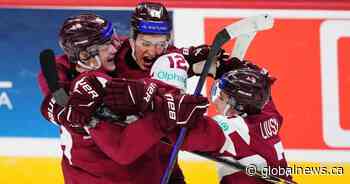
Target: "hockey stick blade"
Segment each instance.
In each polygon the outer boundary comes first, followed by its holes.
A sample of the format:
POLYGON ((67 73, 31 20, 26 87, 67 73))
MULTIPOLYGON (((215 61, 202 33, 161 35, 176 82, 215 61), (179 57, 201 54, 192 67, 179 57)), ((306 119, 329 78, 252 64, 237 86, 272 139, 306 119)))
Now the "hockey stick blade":
MULTIPOLYGON (((203 87, 205 81, 209 71, 210 67, 216 56, 219 50, 223 44, 230 40, 230 36, 228 32, 226 27, 218 33, 216 35, 206 61, 202 72, 196 87, 194 94, 195 96, 199 96, 203 87)), ((168 183, 177 158, 178 153, 182 144, 183 144, 185 136, 187 132, 187 129, 188 128, 185 127, 181 128, 180 133, 175 144, 174 145, 172 149, 169 161, 166 169, 161 181, 161 184, 166 184, 168 183)))
POLYGON ((236 57, 240 59, 241 60, 244 58, 245 54, 256 34, 259 31, 270 29, 272 28, 274 24, 274 20, 270 15, 266 14, 262 15, 251 17, 246 18, 239 21, 234 24, 229 28, 229 32, 231 36, 232 37, 230 38, 237 37, 231 55, 231 57, 236 57))
POLYGON ((274 24, 274 20, 270 15, 266 14, 264 15, 256 16, 245 18, 226 27, 226 29, 231 39, 244 34, 247 34, 259 31, 266 30, 272 28, 274 24))
POLYGON ((256 32, 252 32, 252 33, 241 35, 236 38, 235 44, 232 51, 231 56, 231 57, 235 57, 241 60, 245 58, 244 57, 250 45, 250 44, 254 38, 256 34, 256 32))
POLYGON ((58 81, 58 77, 56 69, 56 65, 55 56, 53 50, 49 49, 46 49, 41 52, 39 57, 40 61, 40 65, 44 76, 48 85, 48 86, 56 101, 59 105, 63 106, 67 103, 68 99, 68 95, 66 93, 63 89, 59 87, 58 81))

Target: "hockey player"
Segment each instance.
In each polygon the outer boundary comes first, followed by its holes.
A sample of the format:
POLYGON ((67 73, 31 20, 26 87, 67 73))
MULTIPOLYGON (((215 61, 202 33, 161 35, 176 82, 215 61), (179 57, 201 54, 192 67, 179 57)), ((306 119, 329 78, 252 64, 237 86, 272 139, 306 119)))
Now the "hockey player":
MULTIPOLYGON (((208 117, 196 118, 199 122, 192 123, 184 144, 182 150, 193 151, 207 152, 215 156, 222 157, 237 161, 244 165, 254 165, 259 169, 286 168, 287 166, 283 151, 283 147, 279 136, 279 132, 282 125, 282 117, 277 110, 270 95, 271 85, 275 79, 269 76, 266 70, 246 61, 241 61, 236 58, 225 60, 232 65, 233 71, 228 72, 221 76, 213 86, 211 95, 212 101, 216 106, 221 115, 217 115, 213 119, 208 117)), ((185 87, 185 81, 186 77, 180 68, 174 69, 175 66, 170 58, 177 57, 182 58, 174 54, 168 54, 161 57, 155 62, 151 70, 152 77, 169 84, 174 87, 183 91, 185 87)), ((242 171, 237 170, 220 165, 219 169, 220 183, 240 183, 244 184, 253 183, 266 183, 265 181, 248 176, 242 171)), ((168 94, 172 94, 175 100, 181 99, 181 93, 172 91, 168 88, 155 97, 155 102, 161 98, 166 99, 168 94)), ((170 128, 172 129, 159 129, 173 142, 175 142, 178 129, 170 128)), ((166 110, 163 111, 171 110, 169 106, 165 105, 160 107, 166 110)), ((285 179, 291 179, 291 176, 285 175, 280 175, 285 179)), ((174 121, 168 118, 162 121, 174 121)), ((161 86, 157 90, 162 91, 161 86)), ((172 110, 176 111, 176 107, 172 110)))
MULTIPOLYGON (((69 90, 70 95, 67 106, 63 107, 58 106, 49 93, 45 99, 42 106, 42 113, 47 119, 60 125, 63 154, 62 163, 62 167, 65 183, 159 183, 160 177, 164 169, 164 162, 162 154, 163 148, 156 144, 162 136, 158 134, 152 134, 157 126, 153 126, 153 122, 157 122, 159 115, 166 114, 161 112, 145 114, 142 119, 138 120, 125 119, 134 122, 125 128, 109 122, 94 120, 90 120, 100 103, 104 92, 103 89, 106 84, 111 78, 107 74, 115 68, 111 61, 115 53, 116 49, 112 43, 112 30, 109 22, 101 17, 91 14, 84 14, 67 19, 61 31, 61 38, 60 43, 68 57, 59 58, 59 61, 65 61, 64 58, 74 62, 73 66, 77 77, 74 78, 70 85, 69 90), (148 133, 143 137, 144 130, 148 133), (138 136, 142 139, 141 145, 138 136)), ((142 95, 144 88, 137 88, 136 82, 131 82, 127 83, 119 80, 119 86, 126 84, 133 93, 142 95)), ((172 183, 184 183, 183 178, 180 174, 179 180, 172 179, 172 183)), ((167 128, 170 124, 162 124, 167 128)), ((117 79, 114 81, 114 85, 118 81, 117 79)), ((188 111, 187 106, 184 111, 188 111)), ((126 87, 121 90, 125 91, 126 87)))
MULTIPOLYGON (((94 14, 82 14, 80 15, 67 18, 61 28, 59 35, 59 44, 65 54, 56 57, 56 66, 60 84, 67 91, 69 90, 70 82, 80 73, 91 70, 95 70, 101 67, 107 72, 113 72, 116 68, 113 60, 119 45, 116 38, 118 37, 113 30, 112 23, 101 17, 94 14), (103 53, 107 53, 107 55, 99 55, 99 50, 103 51, 103 53), (100 47, 88 47, 93 45, 94 46, 98 45, 100 47)), ((40 71, 38 78, 39 86, 44 96, 48 95, 50 92, 43 74, 40 71)))
MULTIPOLYGON (((287 168, 287 163, 284 154, 281 140, 279 134, 283 119, 280 113, 277 111, 270 95, 270 87, 273 81, 263 70, 252 69, 248 67, 231 71, 223 75, 217 82, 213 84, 211 95, 212 101, 220 114, 213 118, 223 131, 219 134, 209 129, 218 129, 212 123, 210 119, 204 119, 196 123, 197 127, 193 127, 189 133, 183 146, 183 150, 194 151, 203 151, 208 152, 214 155, 237 161, 242 164, 247 166, 252 165, 258 169, 277 168, 287 168)), ((242 184, 247 184, 268 183, 261 180, 247 175, 242 171, 236 170, 220 164, 218 170, 220 179, 220 183, 225 184, 237 183, 242 184)), ((291 179, 291 176, 281 174, 280 178, 291 179)))
MULTIPOLYGON (((202 56, 208 54, 209 47, 203 46, 197 48, 191 47, 188 49, 178 49, 172 46, 171 47, 172 37, 172 23, 167 10, 161 3, 141 2, 136 7, 132 14, 130 22, 131 24, 130 37, 123 42, 115 57, 115 61, 117 68, 117 76, 121 78, 132 79, 140 79, 148 77, 153 63, 159 56, 169 52, 178 52, 185 53, 189 62, 193 63, 204 60, 207 56, 202 56)), ((171 151, 171 147, 159 143, 155 147, 159 152, 162 163, 163 171, 167 165, 168 159, 171 151)), ((183 175, 177 163, 176 164, 171 180, 180 183, 185 183, 183 175)), ((121 102, 120 103, 126 104, 129 102, 121 102)), ((118 100, 121 101, 126 98, 123 98, 118 100)), ((161 173, 159 177, 163 174, 161 173)))
MULTIPOLYGON (((166 53, 177 52, 183 55, 190 65, 189 71, 189 75, 202 73, 197 69, 193 70, 192 64, 193 65, 206 59, 209 53, 210 46, 206 45, 202 45, 197 47, 181 48, 177 48, 172 45, 172 22, 166 8, 161 3, 141 2, 136 7, 131 17, 131 27, 129 39, 124 41, 115 58, 116 63, 119 76, 120 77, 136 79, 147 77, 154 61, 160 56, 166 53)), ((223 57, 223 51, 219 51, 218 58, 223 57)))
MULTIPOLYGON (((117 68, 118 77, 122 77, 128 79, 139 79, 148 77, 149 73, 154 61, 160 56, 166 53, 177 52, 183 54, 190 65, 189 72, 190 75, 194 73, 201 73, 201 71, 196 71, 191 68, 196 63, 205 60, 208 55, 210 47, 206 45, 181 49, 178 49, 172 46, 172 25, 170 17, 166 8, 161 3, 141 2, 136 7, 132 14, 130 35, 129 39, 124 41, 121 46, 116 55, 115 60, 117 68)), ((170 156, 171 147, 158 143, 161 149, 164 170, 168 163, 168 159, 170 156)), ((184 179, 182 173, 177 164, 176 164, 171 177, 175 180, 182 181, 184 184, 184 179)), ((110 95, 110 102, 113 102, 113 93, 107 93, 106 96, 110 95)), ((128 101, 119 103, 126 104, 129 102, 128 101)), ((119 99, 120 101, 125 99, 119 99)))
MULTIPOLYGON (((192 123, 189 131, 182 148, 183 150, 192 151, 208 152, 214 156, 222 157, 237 161, 246 166, 253 165, 259 169, 286 168, 287 164, 284 154, 279 132, 282 125, 282 117, 275 106, 270 95, 271 86, 274 80, 264 69, 245 61, 239 61, 236 57, 226 61, 233 63, 232 66, 237 69, 224 74, 213 86, 211 96, 212 100, 220 114, 212 118, 207 117, 197 118, 198 122, 192 123)), ((151 71, 153 78, 163 81, 177 88, 182 89, 184 88, 185 83, 179 82, 183 77, 176 77, 176 74, 169 77, 163 77, 176 72, 181 76, 181 70, 175 72, 170 69, 165 69, 170 67, 168 56, 165 55, 155 62, 151 71)), ((262 180, 246 175, 243 171, 236 170, 219 164, 219 174, 221 183, 237 183, 248 184, 267 183, 262 180)), ((173 143, 176 139, 177 129, 163 130, 162 130, 173 143)), ((181 99, 181 93, 172 93, 175 99, 181 99)), ((166 95, 155 95, 155 102, 160 98, 166 98, 166 95)), ((285 179, 291 179, 291 176, 285 175, 280 175, 285 179)), ((169 109, 168 105, 163 105, 162 109, 169 109)), ((163 121, 171 121, 168 118, 163 121)))
MULTIPOLYGON (((220 114, 211 118, 207 117, 197 118, 198 122, 192 123, 189 131, 182 148, 184 150, 206 152, 212 154, 212 156, 221 157, 235 161, 247 166, 255 167, 265 173, 271 174, 271 169, 282 169, 279 176, 284 179, 291 180, 291 176, 287 173, 282 171, 287 167, 287 162, 285 158, 282 143, 279 134, 282 124, 283 119, 281 115, 277 110, 273 102, 270 94, 271 86, 275 79, 269 76, 266 70, 245 61, 239 61, 236 57, 227 61, 237 64, 233 65, 236 69, 223 74, 218 81, 214 83, 211 92, 211 100, 220 114)), ((218 169, 221 184, 249 184, 268 183, 266 181, 249 176, 244 173, 245 171, 236 170, 223 165, 219 164, 218 169)), ((167 137, 173 142, 175 142, 177 132, 167 132, 167 137)), ((160 96, 155 96, 156 100, 160 96)), ((162 108, 167 108, 167 105, 162 108)))
MULTIPOLYGON (((135 10, 132 21, 134 26, 131 27, 135 30, 130 39, 124 41, 115 58, 113 63, 109 56, 106 63, 111 66, 106 68, 109 74, 114 77, 123 77, 131 79, 138 79, 148 76, 150 65, 148 64, 143 65, 142 63, 152 63, 158 57, 166 52, 173 50, 174 51, 183 53, 187 59, 193 63, 204 60, 209 52, 209 46, 191 47, 188 49, 177 49, 169 45, 171 32, 170 20, 167 11, 163 5, 155 3, 140 3, 135 10), (169 29, 163 32, 152 32, 152 29, 144 29, 140 25, 149 25, 148 22, 157 23, 154 25, 170 25, 169 29), (144 20, 139 26, 137 20, 144 20), (113 70, 113 64, 117 65, 117 69, 113 70)), ((85 71, 86 65, 84 59, 90 59, 90 56, 95 57, 93 52, 84 52, 80 53, 81 50, 85 51, 84 45, 69 45, 69 39, 76 39, 76 42, 82 41, 84 44, 86 36, 90 39, 88 33, 79 36, 74 34, 75 28, 84 27, 85 23, 89 24, 90 19, 84 16, 77 19, 73 18, 65 23, 62 27, 60 34, 60 44, 66 55, 57 57, 57 69, 60 82, 68 93, 72 82, 81 71, 85 71)), ((161 144, 153 149, 158 155, 156 159, 151 156, 144 156, 153 160, 157 159, 162 161, 162 167, 166 166, 170 148, 161 144)), ((73 122, 86 122, 91 116, 91 110, 87 113, 78 113, 70 117, 74 119, 73 122)), ((174 183, 184 183, 184 179, 182 173, 176 165, 171 181, 174 183)), ((49 95, 49 90, 42 74, 39 74, 39 80, 40 86, 45 96, 49 95)), ((136 157, 114 159, 129 165, 136 157)), ((61 111, 51 111, 47 114, 52 118, 56 118, 61 111)), ((63 160, 63 169, 67 169, 67 160, 63 160)), ((119 43, 115 44, 112 39, 112 45, 116 50, 119 43)), ((43 103, 50 105, 50 98, 43 103)), ((74 112, 79 112, 79 108, 75 108, 74 112)), ((92 64, 93 69, 99 65, 92 64)), ((125 98, 119 98, 120 102, 125 98)), ((101 124, 102 125, 110 126, 112 125, 101 124)), ((144 145, 151 145, 149 144, 141 144, 144 145)), ((110 33, 108 30, 106 33, 110 33)), ((90 44, 88 41, 86 44, 90 44)))
MULTIPOLYGON (((241 61, 236 58, 232 58, 224 61, 234 69, 222 75, 213 85, 211 92, 211 100, 220 114, 211 118, 207 117, 197 118, 198 122, 192 123, 184 144, 182 150, 193 151, 208 152, 214 156, 226 158, 240 163, 247 166, 252 165, 260 170, 265 169, 287 168, 287 163, 284 155, 282 143, 279 134, 283 119, 281 115, 277 110, 272 100, 271 93, 271 86, 276 78, 269 76, 267 70, 262 68, 247 61, 241 61)), ((182 91, 186 90, 186 76, 181 69, 172 69, 171 59, 170 58, 177 54, 172 54, 173 56, 166 55, 159 58, 154 64, 151 71, 152 77, 169 84, 182 91)), ((218 170, 220 178, 220 183, 227 184, 235 183, 244 184, 268 183, 264 181, 247 175, 242 171, 236 170, 223 165, 219 164, 218 170)), ((175 128, 175 131, 166 131, 167 137, 175 143, 177 132, 175 128)), ((276 176, 289 180, 292 178, 286 174, 276 176)), ((158 99, 163 96, 156 95, 154 99, 158 99)), ((175 98, 181 98, 181 93, 178 94, 175 98)), ((264 173, 270 173, 266 169, 264 173)), ((164 110, 169 107, 163 106, 164 110)))

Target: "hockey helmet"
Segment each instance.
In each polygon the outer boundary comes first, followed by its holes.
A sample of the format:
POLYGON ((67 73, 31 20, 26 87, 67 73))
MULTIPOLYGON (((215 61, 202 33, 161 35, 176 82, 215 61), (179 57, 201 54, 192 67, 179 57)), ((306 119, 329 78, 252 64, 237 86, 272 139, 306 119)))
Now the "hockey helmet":
POLYGON ((112 23, 100 16, 93 14, 80 14, 80 15, 67 18, 63 24, 60 30, 59 35, 59 45, 65 52, 68 56, 70 62, 76 63, 84 65, 84 62, 93 57, 97 56, 99 52, 98 47, 102 45, 111 41, 114 33, 112 23), (81 53, 83 51, 84 51, 83 59, 81 53))
POLYGON ((160 3, 148 2, 140 2, 136 7, 132 15, 131 20, 131 37, 135 39, 138 33, 151 34, 169 35, 169 37, 172 30, 172 22, 165 6, 160 3))
POLYGON ((226 73, 216 82, 213 85, 211 91, 211 100, 214 101, 220 94, 221 91, 229 96, 228 104, 232 106, 235 110, 241 113, 254 114, 260 113, 261 110, 268 100, 270 96, 270 88, 271 86, 267 75, 253 69, 247 68, 242 68, 240 69, 234 70, 226 73))

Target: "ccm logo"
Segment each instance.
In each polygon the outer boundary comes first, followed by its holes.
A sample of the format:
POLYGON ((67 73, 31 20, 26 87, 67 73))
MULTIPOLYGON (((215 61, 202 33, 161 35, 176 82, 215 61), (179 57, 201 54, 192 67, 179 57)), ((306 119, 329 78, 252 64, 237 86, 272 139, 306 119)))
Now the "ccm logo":
POLYGON ((166 100, 167 100, 167 104, 168 108, 169 118, 176 121, 175 105, 174 101, 174 97, 170 94, 166 94, 164 95, 166 100))
POLYGON ((54 117, 53 110, 54 112, 54 106, 56 102, 54 98, 52 97, 49 103, 48 108, 48 115, 49 121, 50 121, 55 124, 56 124, 54 117))
POLYGON ((146 94, 143 99, 144 99, 148 104, 155 91, 157 86, 156 85, 155 83, 150 83, 150 84, 146 90, 146 94))

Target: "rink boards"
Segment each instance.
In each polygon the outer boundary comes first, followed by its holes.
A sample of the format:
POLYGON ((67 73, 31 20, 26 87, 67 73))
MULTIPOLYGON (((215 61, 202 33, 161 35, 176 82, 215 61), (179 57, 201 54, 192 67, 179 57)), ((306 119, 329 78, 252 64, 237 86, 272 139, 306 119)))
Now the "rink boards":
MULTIPOLYGON (((59 159, 51 157, 44 158, 32 157, 0 157, 0 170, 1 172, 0 183, 5 184, 36 184, 40 183, 63 184, 62 174, 60 170, 60 163, 59 159)), ((213 184, 218 182, 218 176, 216 172, 216 164, 210 161, 186 160, 180 160, 180 165, 183 171, 188 184, 213 184)), ((305 184, 338 183, 346 183, 350 178, 350 164, 331 164, 322 164, 322 166, 332 167, 342 165, 346 173, 342 176, 330 176, 308 175, 293 175, 295 181, 305 184)), ((292 162, 289 164, 294 164, 305 167, 318 166, 321 164, 317 163, 298 163, 292 162)))

